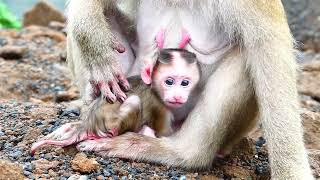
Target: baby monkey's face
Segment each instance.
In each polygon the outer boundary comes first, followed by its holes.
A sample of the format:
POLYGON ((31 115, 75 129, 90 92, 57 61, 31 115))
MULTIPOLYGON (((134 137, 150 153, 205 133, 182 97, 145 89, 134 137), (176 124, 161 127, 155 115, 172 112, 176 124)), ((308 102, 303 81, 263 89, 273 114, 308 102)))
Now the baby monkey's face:
MULTIPOLYGON (((161 59, 153 74, 152 86, 157 92, 165 104, 167 106, 171 108, 178 108, 183 106, 187 102, 190 95, 192 91, 195 87, 199 81, 200 75, 199 68, 196 61, 194 54, 184 50, 185 51, 170 51, 170 56, 171 60, 166 63, 161 63, 161 59), (190 58, 194 58, 193 60, 190 58)), ((164 58, 166 57, 160 56, 160 58, 164 58)))

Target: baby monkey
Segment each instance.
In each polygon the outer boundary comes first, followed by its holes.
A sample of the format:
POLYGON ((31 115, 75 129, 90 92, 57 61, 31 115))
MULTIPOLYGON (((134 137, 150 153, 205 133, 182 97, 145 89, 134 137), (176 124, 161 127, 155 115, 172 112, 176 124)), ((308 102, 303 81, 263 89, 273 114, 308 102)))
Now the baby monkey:
POLYGON ((195 54, 183 49, 164 49, 160 50, 158 59, 153 69, 152 74, 144 74, 152 78, 151 86, 144 84, 140 76, 133 76, 128 78, 132 90, 127 93, 128 97, 122 104, 118 102, 111 104, 101 97, 95 100, 90 104, 85 106, 81 109, 82 117, 85 121, 93 121, 95 126, 89 127, 85 130, 81 129, 81 122, 73 123, 74 127, 69 127, 63 126, 54 132, 55 134, 48 135, 46 140, 42 140, 34 144, 31 149, 32 154, 41 146, 47 144, 64 147, 88 139, 98 139, 101 137, 113 137, 128 131, 138 132, 142 134, 154 137, 165 136, 169 135, 173 132, 172 127, 172 122, 174 118, 172 111, 181 108, 186 104, 191 93, 198 84, 200 77, 199 65, 195 54), (65 140, 55 140, 49 137, 61 137, 66 133, 74 134, 65 140))

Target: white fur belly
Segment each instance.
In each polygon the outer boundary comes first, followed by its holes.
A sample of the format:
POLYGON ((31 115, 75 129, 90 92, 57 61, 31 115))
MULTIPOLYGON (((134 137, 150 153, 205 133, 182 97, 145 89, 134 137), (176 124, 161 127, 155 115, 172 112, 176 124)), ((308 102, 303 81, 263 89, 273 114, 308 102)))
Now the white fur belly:
POLYGON ((128 74, 135 60, 135 57, 131 47, 128 41, 125 37, 121 32, 119 25, 116 22, 115 18, 110 18, 111 28, 112 33, 116 36, 118 41, 125 47, 125 52, 121 53, 116 52, 117 54, 118 55, 114 58, 118 58, 116 59, 119 60, 122 70, 122 72, 126 75, 128 74))
POLYGON ((196 54, 198 59, 201 63, 208 64, 212 64, 216 62, 224 54, 232 47, 231 41, 228 38, 227 34, 224 33, 218 25, 213 22, 209 22, 200 14, 191 14, 187 11, 181 11, 182 23, 183 28, 189 33, 191 39, 189 45, 187 45, 186 49, 196 54))

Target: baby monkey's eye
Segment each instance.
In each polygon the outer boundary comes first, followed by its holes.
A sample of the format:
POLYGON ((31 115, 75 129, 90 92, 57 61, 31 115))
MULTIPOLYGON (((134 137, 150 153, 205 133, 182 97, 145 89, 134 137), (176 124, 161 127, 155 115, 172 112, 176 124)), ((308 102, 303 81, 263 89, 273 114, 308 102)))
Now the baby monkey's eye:
POLYGON ((184 87, 188 86, 190 81, 188 80, 184 80, 181 82, 181 86, 186 86, 184 87))
POLYGON ((170 86, 174 84, 174 80, 171 78, 169 78, 165 80, 165 84, 170 86))

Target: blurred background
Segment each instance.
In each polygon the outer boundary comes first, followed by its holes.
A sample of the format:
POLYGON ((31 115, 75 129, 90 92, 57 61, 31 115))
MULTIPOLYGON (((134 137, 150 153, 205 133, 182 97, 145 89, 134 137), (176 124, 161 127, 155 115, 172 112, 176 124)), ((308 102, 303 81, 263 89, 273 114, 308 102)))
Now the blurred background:
MULTIPOLYGON (((31 9, 39 0, 0 0, 0 2, 4 3, 13 14, 20 20, 22 20, 24 12, 31 9)), ((62 11, 64 11, 66 0, 49 0, 46 2, 48 2, 53 5, 58 9, 62 11)))
MULTIPOLYGON (((69 102, 79 97, 79 92, 70 79, 71 75, 66 62, 66 31, 65 0, 49 0, 45 1, 33 0, 0 0, 0 179, 88 179, 130 179, 173 179, 177 180, 192 179, 270 179, 270 173, 266 143, 261 130, 259 128, 241 142, 231 155, 220 162, 212 170, 197 172, 192 172, 177 168, 140 163, 114 158, 103 158, 97 155, 80 153, 73 147, 64 148, 48 147, 43 148, 33 156, 29 155, 30 146, 38 139, 50 133, 67 122, 79 120, 79 112, 65 110, 69 102)), ((299 65, 297 85, 301 107, 301 115, 303 124, 305 145, 309 152, 310 161, 315 177, 320 180, 320 0, 282 0, 286 11, 289 25, 297 42, 297 60, 299 65)))

